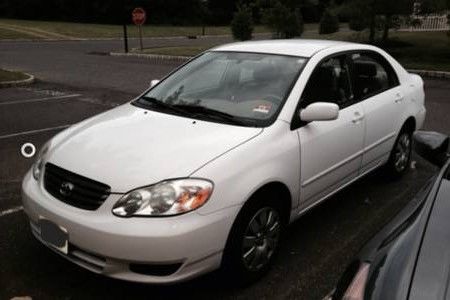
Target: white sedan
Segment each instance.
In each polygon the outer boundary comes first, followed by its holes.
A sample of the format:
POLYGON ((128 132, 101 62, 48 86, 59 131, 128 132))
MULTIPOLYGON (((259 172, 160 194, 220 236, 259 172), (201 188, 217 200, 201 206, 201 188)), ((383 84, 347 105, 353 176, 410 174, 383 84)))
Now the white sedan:
POLYGON ((423 125, 425 114, 423 81, 419 76, 409 73, 386 52, 369 45, 329 41, 307 40, 275 40, 228 44, 205 52, 178 69, 159 82, 153 81, 152 87, 135 100, 77 124, 55 136, 43 147, 35 164, 23 180, 23 202, 34 235, 46 245, 73 262, 92 271, 119 279, 152 283, 169 283, 185 280, 221 267, 233 273, 233 278, 246 283, 256 279, 268 270, 278 249, 280 235, 286 226, 311 208, 364 175, 381 166, 392 176, 399 176, 408 170, 411 154, 411 134, 423 125))

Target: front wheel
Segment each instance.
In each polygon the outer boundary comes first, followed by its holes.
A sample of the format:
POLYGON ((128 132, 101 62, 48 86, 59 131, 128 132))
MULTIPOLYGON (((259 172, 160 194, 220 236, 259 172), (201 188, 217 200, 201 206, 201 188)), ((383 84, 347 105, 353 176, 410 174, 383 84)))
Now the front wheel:
POLYGON ((280 209, 269 201, 256 201, 242 209, 231 231, 224 254, 223 265, 223 269, 228 277, 231 272, 234 283, 246 285, 253 282, 263 276, 269 269, 277 252, 281 233, 284 228, 280 209))
POLYGON ((386 167, 388 174, 396 178, 400 177, 406 173, 409 167, 411 159, 412 151, 412 132, 404 130, 399 134, 395 143, 386 167))

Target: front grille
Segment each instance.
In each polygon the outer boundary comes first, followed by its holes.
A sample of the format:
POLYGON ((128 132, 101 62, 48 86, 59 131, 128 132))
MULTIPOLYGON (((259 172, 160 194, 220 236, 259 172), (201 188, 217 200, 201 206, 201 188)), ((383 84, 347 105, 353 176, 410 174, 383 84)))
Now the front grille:
POLYGON ((81 209, 91 210, 95 210, 103 204, 103 203, 110 194, 110 187, 107 185, 73 173, 50 163, 45 164, 44 183, 44 187, 52 196, 63 202, 81 209))

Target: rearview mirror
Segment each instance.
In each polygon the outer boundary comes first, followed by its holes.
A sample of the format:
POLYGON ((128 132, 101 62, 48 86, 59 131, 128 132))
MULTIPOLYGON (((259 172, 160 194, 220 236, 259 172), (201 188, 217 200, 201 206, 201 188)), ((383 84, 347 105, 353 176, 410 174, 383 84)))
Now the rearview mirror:
POLYGON ((425 159, 439 167, 442 167, 446 162, 448 158, 449 144, 449 140, 450 140, 448 136, 437 132, 425 131, 418 131, 413 135, 414 143, 414 148, 415 152, 425 159))
POLYGON ((339 115, 339 107, 337 104, 324 102, 317 102, 309 105, 305 108, 300 111, 300 119, 305 122, 318 121, 325 121, 336 120, 339 115))
POLYGON ((151 80, 150 84, 150 88, 154 87, 156 85, 161 81, 157 79, 153 79, 155 80, 151 80))

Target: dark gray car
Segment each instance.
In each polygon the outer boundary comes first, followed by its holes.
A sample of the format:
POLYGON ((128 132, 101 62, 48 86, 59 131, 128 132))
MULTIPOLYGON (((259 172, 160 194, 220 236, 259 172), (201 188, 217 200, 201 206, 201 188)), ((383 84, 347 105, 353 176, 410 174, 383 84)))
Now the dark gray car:
POLYGON ((341 278, 331 299, 359 300, 364 299, 390 300, 411 299, 450 299, 450 168, 449 137, 435 132, 417 132, 414 137, 415 141, 415 150, 420 155, 441 168, 440 172, 429 181, 409 204, 363 248, 341 278))

